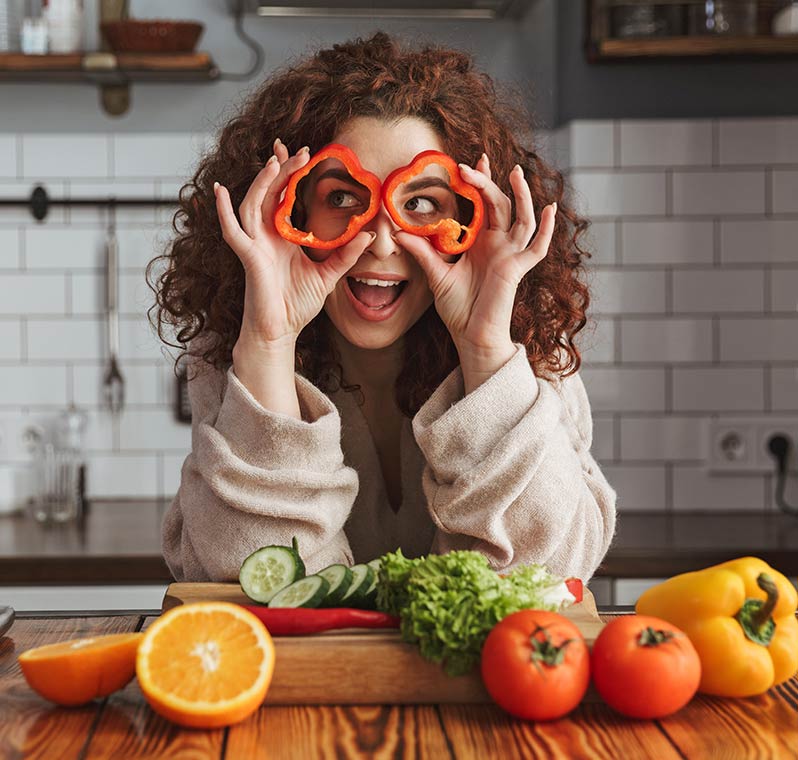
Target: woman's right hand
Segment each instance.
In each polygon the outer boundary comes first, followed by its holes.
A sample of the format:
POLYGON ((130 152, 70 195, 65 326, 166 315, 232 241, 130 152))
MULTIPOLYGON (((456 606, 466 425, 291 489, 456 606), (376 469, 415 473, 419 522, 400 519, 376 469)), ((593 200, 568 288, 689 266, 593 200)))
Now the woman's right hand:
POLYGON ((245 272, 245 288, 244 309, 238 344, 254 350, 293 345, 302 329, 320 312, 327 297, 347 271, 353 266, 373 237, 373 233, 361 232, 351 241, 318 262, 311 260, 299 246, 282 238, 276 230, 273 219, 281 195, 291 175, 305 165, 309 159, 309 151, 305 147, 292 157, 278 137, 274 145, 275 153, 256 176, 239 208, 239 219, 235 215, 228 190, 222 185, 215 186, 216 205, 224 239, 241 261, 245 272))

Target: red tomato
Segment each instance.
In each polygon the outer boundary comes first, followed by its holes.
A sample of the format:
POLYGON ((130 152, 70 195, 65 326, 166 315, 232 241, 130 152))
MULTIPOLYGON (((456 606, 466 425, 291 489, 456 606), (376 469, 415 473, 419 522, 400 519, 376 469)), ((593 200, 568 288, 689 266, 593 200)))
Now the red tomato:
POLYGON ((700 659, 691 641, 680 629, 659 618, 639 615, 629 615, 614 619, 603 628, 592 648, 591 667, 594 684, 601 697, 614 709, 629 717, 652 719, 667 716, 677 711, 689 702, 698 688, 701 672, 700 659))
POLYGON ((578 628, 570 621, 557 613, 540 610, 526 609, 507 616, 494 627, 486 639, 481 656, 481 669, 483 681, 490 695, 499 706, 514 716, 525 719, 546 720, 562 717, 578 705, 585 693, 589 683, 589 654, 587 646, 578 628))

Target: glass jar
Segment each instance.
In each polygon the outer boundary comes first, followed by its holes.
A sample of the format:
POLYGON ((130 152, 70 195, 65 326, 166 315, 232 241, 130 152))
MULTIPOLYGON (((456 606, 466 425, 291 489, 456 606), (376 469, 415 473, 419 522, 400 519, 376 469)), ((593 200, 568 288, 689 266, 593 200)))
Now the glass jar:
POLYGON ((757 30, 757 0, 705 0, 707 1, 690 5, 688 15, 688 33, 692 35, 755 35, 757 30))
POLYGON ((83 513, 85 485, 85 468, 83 450, 83 437, 87 422, 86 414, 72 405, 59 416, 56 427, 54 443, 43 438, 37 441, 34 464, 37 489, 30 506, 30 513, 37 522, 65 522, 79 519, 83 513))

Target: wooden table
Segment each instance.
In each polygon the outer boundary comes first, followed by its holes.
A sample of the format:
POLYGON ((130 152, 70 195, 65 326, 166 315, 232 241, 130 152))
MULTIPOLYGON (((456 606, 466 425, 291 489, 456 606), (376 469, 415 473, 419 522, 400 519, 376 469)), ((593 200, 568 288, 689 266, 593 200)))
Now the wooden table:
POLYGON ((493 706, 447 706, 265 707, 239 725, 224 730, 194 731, 181 729, 158 717, 146 704, 135 680, 110 698, 82 708, 66 709, 49 705, 29 689, 18 668, 17 655, 28 648, 76 637, 145 629, 156 618, 136 613, 77 617, 21 617, 0 642, 0 758, 70 759, 163 757, 222 758, 226 760, 342 758, 411 758, 439 760, 460 758, 512 760, 516 758, 606 758, 614 760, 689 758, 768 758, 795 758, 798 745, 798 677, 760 697, 738 700, 697 697, 679 713, 661 721, 634 721, 621 717, 602 704, 582 705, 566 719, 549 723, 528 723, 512 719, 493 706))

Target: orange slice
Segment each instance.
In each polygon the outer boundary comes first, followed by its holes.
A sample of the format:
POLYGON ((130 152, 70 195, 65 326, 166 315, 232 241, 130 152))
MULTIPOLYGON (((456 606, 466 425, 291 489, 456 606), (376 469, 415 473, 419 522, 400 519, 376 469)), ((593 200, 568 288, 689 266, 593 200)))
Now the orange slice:
POLYGON ((137 648, 144 634, 138 633, 120 633, 67 641, 31 649, 21 654, 18 659, 24 676, 31 688, 46 699, 64 706, 75 706, 84 704, 95 698, 104 697, 125 686, 135 674, 137 648))
POLYGON ((273 642, 265 627, 252 613, 237 605, 225 602, 200 602, 176 607, 164 614, 147 629, 138 651, 136 669, 141 690, 152 708, 167 719, 186 727, 211 728, 226 726, 243 720, 259 708, 264 699, 272 677, 275 658, 273 642))

